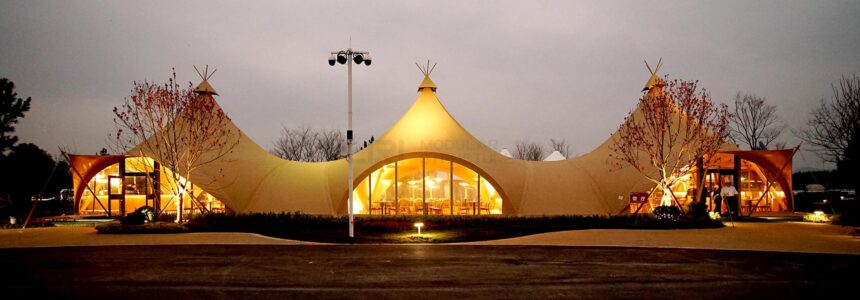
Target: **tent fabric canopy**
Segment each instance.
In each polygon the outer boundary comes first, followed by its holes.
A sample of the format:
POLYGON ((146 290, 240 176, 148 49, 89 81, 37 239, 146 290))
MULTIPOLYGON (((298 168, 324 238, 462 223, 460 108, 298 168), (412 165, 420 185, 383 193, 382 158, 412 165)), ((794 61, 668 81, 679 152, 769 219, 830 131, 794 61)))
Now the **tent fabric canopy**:
MULTIPOLYGON (((527 161, 510 158, 509 153, 500 153, 489 147, 473 136, 454 119, 436 96, 436 85, 425 75, 416 98, 411 106, 393 126, 372 144, 352 156, 356 175, 353 183, 356 187, 368 174, 382 165, 407 157, 432 157, 448 159, 466 166, 485 176, 503 199, 502 214, 533 215, 570 214, 577 215, 613 214, 628 205, 627 195, 632 192, 649 190, 655 185, 631 167, 612 170, 608 163, 611 144, 619 137, 617 132, 591 152, 574 158, 551 161, 527 161)), ((347 213, 348 190, 346 179, 348 165, 345 159, 318 163, 289 161, 274 156, 254 142, 228 119, 225 130, 239 141, 231 152, 211 163, 194 170, 190 179, 194 184, 223 202, 227 207, 236 212, 269 212, 300 211, 305 213, 342 215, 347 213)), ((99 170, 121 160, 125 156, 74 156, 73 166, 83 174, 75 182, 76 201, 81 196, 82 188, 99 170)), ((791 159, 783 154, 751 153, 740 151, 744 158, 764 166, 770 170, 779 170, 782 161, 791 159)), ((790 183, 790 164, 783 175, 781 185, 790 183)), ((132 151, 153 157, 145 147, 139 146, 132 151)), ((727 151, 738 150, 733 145, 722 148, 727 151)), ((661 92, 658 84, 651 92, 661 92)))
POLYGON ((112 165, 123 161, 128 156, 122 155, 67 155, 72 170, 73 186, 75 204, 75 208, 79 207, 80 200, 87 186, 91 179, 104 169, 112 165))
POLYGON ((754 163, 764 170, 768 174, 775 177, 775 181, 785 193, 786 201, 788 204, 793 203, 792 182, 792 159, 795 151, 791 149, 785 149, 783 150, 763 150, 741 151, 722 151, 718 152, 737 155, 740 158, 754 163))

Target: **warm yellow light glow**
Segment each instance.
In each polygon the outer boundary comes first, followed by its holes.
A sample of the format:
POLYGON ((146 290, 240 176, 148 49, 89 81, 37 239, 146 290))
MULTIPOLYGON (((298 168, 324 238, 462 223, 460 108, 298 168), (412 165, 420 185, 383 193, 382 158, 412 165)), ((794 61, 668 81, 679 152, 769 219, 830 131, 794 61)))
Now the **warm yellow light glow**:
POLYGON ((494 187, 490 184, 485 184, 486 188, 488 192, 488 195, 491 197, 495 195, 495 191, 494 187))
POLYGON ((814 211, 814 212, 810 214, 806 214, 804 217, 804 221, 816 223, 822 223, 830 221, 830 220, 829 216, 822 211, 814 211))
POLYGON ((709 212, 709 216, 712 220, 716 220, 720 219, 720 214, 716 212, 709 212))
POLYGON ((464 182, 459 182, 459 185, 464 187, 468 187, 469 185, 468 183, 464 182))
POLYGON ((415 224, 414 222, 414 227, 416 227, 418 231, 418 235, 421 235, 421 229, 424 225, 423 222, 416 222, 415 224))
POLYGON ((359 214, 364 210, 364 206, 357 191, 353 191, 353 213, 355 214, 359 214))

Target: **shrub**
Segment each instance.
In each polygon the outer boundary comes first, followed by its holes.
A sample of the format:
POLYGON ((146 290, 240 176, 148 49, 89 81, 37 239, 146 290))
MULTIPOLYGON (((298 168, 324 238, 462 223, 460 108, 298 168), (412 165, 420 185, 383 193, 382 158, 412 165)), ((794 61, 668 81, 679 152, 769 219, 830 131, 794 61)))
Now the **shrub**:
POLYGON ((709 217, 707 204, 703 201, 694 201, 689 204, 687 208, 687 213, 690 217, 695 218, 705 218, 709 217))
POLYGON ((154 216, 155 214, 154 209, 148 206, 144 206, 137 209, 133 212, 128 214, 121 219, 121 223, 124 225, 140 225, 145 223, 149 223, 154 221, 154 216))
POLYGON ((834 216, 832 220, 833 224, 848 226, 860 226, 860 213, 856 210, 850 210, 845 212, 840 213, 834 216))
POLYGON ((679 208, 675 206, 658 206, 652 211, 656 219, 662 221, 668 221, 677 222, 680 218, 681 213, 679 208))

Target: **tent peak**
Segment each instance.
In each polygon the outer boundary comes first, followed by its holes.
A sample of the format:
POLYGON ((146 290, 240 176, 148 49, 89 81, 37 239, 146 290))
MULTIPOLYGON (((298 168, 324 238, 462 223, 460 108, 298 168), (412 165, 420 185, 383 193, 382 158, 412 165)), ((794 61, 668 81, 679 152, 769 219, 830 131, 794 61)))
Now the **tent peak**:
POLYGON ((656 88, 661 88, 666 85, 665 81, 660 77, 657 74, 662 66, 662 58, 660 58, 656 67, 652 69, 646 59, 645 63, 647 68, 651 75, 645 86, 642 91, 644 92, 648 92, 656 88))
POLYGON ((193 67, 202 80, 202 82, 195 87, 193 91, 195 93, 203 95, 203 94, 212 95, 218 95, 218 94, 211 85, 208 81, 214 74, 218 70, 214 68, 212 73, 208 73, 208 65, 207 65, 202 73, 196 66, 193 67))
POLYGON ((434 82, 430 79, 430 75, 436 66, 435 62, 431 68, 430 63, 431 61, 427 60, 426 66, 422 66, 417 63, 415 64, 424 76, 423 80, 419 86, 418 90, 419 92, 424 89, 429 88, 432 92, 436 92, 437 88, 434 82))

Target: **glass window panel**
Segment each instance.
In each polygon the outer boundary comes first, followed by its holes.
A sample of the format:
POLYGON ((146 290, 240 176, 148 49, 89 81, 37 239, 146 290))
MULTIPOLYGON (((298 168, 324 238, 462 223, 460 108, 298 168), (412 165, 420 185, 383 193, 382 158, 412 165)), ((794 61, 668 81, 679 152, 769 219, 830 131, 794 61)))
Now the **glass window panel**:
POLYGON ((153 171, 154 167, 154 162, 151 158, 139 157, 130 157, 125 159, 125 173, 148 173, 153 171))
POLYGON ((397 167, 398 197, 398 214, 409 215, 423 214, 423 202, 422 198, 424 193, 422 181, 423 173, 422 158, 414 158, 399 161, 397 167))
POLYGON ((410 158, 386 165, 373 171, 356 186, 353 192, 355 208, 354 212, 359 214, 388 215, 398 214, 403 215, 457 215, 502 214, 502 199, 495 188, 485 179, 481 179, 478 173, 466 167, 444 159, 430 158, 410 158))
POLYGON ((477 182, 478 178, 478 174, 474 171, 464 166, 454 163, 453 167, 454 193, 454 214, 459 215, 472 215, 477 214, 477 195, 478 187, 477 182))
POLYGON ((392 215, 396 213, 395 198, 395 164, 392 163, 384 166, 372 174, 372 193, 371 202, 373 207, 372 214, 379 214, 392 215))
POLYGON ((502 214, 502 199, 493 185, 488 181, 482 177, 480 179, 481 198, 480 205, 480 214, 502 214))
POLYGON ((109 176, 109 193, 112 195, 122 195, 123 181, 121 177, 115 177, 111 176, 110 178, 109 176))
POLYGON ((148 180, 146 176, 140 175, 134 176, 125 176, 124 182, 125 194, 128 195, 145 195, 149 193, 151 189, 147 185, 148 180))
POLYGON ((365 177, 355 188, 353 192, 353 214, 368 214, 370 210, 369 203, 369 183, 368 177, 365 177))
POLYGON ((433 215, 447 215, 451 213, 451 201, 450 174, 451 163, 447 160, 431 158, 426 158, 426 170, 425 174, 426 186, 426 193, 427 213, 433 215))

